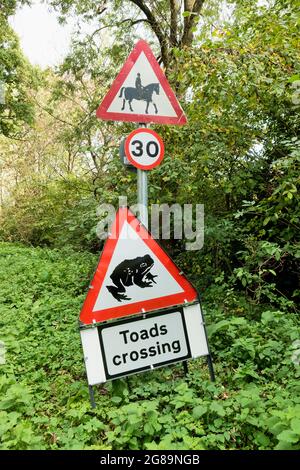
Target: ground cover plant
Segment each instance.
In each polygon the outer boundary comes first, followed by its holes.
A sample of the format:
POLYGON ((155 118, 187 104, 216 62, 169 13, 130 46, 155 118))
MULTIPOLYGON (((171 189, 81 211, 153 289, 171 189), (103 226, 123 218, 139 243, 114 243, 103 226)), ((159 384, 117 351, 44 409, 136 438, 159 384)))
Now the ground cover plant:
POLYGON ((60 250, 33 248, 1 242, 0 251, 0 297, 2 354, 0 384, 0 444, 2 449, 300 449, 299 320, 294 311, 273 309, 247 301, 242 294, 234 294, 218 287, 205 291, 203 298, 210 344, 215 364, 216 383, 210 382, 206 363, 201 359, 189 362, 189 375, 184 377, 181 364, 115 381, 96 387, 97 409, 91 410, 78 330, 78 315, 97 257, 89 253, 76 253, 69 249, 60 250))

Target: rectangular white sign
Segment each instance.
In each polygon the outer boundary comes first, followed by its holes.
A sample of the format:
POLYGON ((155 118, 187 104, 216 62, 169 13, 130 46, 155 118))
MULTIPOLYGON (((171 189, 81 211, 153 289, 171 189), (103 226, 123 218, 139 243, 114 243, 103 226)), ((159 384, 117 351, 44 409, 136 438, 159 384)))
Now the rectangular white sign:
POLYGON ((96 325, 80 330, 88 381, 89 385, 95 385, 119 377, 124 376, 192 358, 208 355, 209 351, 199 302, 191 305, 175 307, 156 313, 148 313, 144 315, 96 325))
POLYGON ((182 311, 178 310, 165 314, 156 314, 144 319, 136 319, 124 320, 115 325, 108 325, 98 328, 101 347, 103 354, 105 368, 107 377, 113 378, 130 373, 149 369, 169 363, 187 359, 191 357, 188 342, 187 334, 182 311))

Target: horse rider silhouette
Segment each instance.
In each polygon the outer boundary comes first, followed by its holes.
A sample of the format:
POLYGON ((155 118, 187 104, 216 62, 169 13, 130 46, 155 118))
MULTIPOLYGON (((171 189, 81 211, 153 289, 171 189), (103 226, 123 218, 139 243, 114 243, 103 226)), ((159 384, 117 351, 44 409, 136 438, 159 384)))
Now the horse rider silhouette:
POLYGON ((137 95, 140 100, 142 97, 143 86, 142 85, 140 73, 137 73, 136 81, 135 82, 135 86, 137 91, 137 95))
POLYGON ((126 102, 128 103, 130 111, 132 112, 134 111, 131 105, 133 100, 139 100, 146 101, 147 105, 145 111, 146 114, 148 114, 149 105, 152 104, 154 109, 155 114, 157 114, 158 110, 156 105, 153 101, 153 93, 159 96, 160 90, 160 83, 151 83, 145 86, 142 86, 141 75, 142 74, 138 73, 137 74, 135 82, 135 87, 121 87, 119 95, 119 98, 123 98, 123 103, 121 111, 124 111, 126 102))

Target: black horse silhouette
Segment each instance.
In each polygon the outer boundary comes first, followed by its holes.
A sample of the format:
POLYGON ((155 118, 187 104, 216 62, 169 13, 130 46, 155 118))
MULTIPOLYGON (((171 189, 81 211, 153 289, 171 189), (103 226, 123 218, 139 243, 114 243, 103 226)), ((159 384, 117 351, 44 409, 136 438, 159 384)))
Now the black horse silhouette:
POLYGON ((138 90, 133 87, 122 87, 120 91, 119 97, 121 98, 123 94, 123 90, 125 90, 124 95, 123 101, 122 112, 125 108, 125 104, 127 100, 129 104, 130 111, 134 112, 133 111, 131 104, 133 100, 142 100, 147 102, 145 113, 148 114, 149 103, 152 103, 154 107, 156 115, 158 111, 156 104, 152 100, 152 96, 154 92, 159 96, 159 83, 152 83, 142 88, 142 90, 138 90))

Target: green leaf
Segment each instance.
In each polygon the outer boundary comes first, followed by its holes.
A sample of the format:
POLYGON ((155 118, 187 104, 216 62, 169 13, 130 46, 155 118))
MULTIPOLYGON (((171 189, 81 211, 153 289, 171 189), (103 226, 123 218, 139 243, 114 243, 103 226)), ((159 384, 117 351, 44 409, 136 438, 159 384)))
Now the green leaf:
POLYGON ((111 398, 111 401, 116 404, 118 404, 122 402, 122 397, 116 396, 115 396, 111 398))
POLYGON ((219 416, 224 417, 226 413, 225 412, 224 408, 218 403, 217 402, 213 402, 210 407, 210 410, 216 412, 219 416))
POLYGON ((204 415, 207 411, 207 406, 203 405, 197 405, 194 409, 193 407, 192 415, 193 413, 193 417, 197 419, 204 415))
POLYGON ((300 419, 298 418, 293 418, 290 423, 292 431, 300 435, 300 419))
POLYGON ((277 437, 277 438, 279 441, 283 441, 289 443, 297 443, 299 439, 299 436, 294 432, 290 430, 283 430, 277 437))
POLYGON ((270 439, 264 433, 260 432, 258 432, 255 436, 255 440, 257 443, 258 444, 264 447, 264 448, 268 448, 268 447, 270 444, 270 439))
POLYGON ((288 82, 292 83, 296 81, 300 80, 300 76, 299 74, 295 74, 291 76, 288 80, 288 82))

